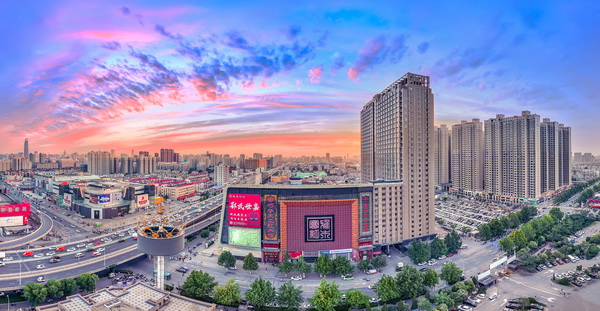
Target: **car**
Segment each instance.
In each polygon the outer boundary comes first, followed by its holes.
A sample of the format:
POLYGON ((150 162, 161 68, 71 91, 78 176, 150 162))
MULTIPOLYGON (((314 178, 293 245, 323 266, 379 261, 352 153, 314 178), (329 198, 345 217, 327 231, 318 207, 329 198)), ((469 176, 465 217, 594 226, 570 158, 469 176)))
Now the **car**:
POLYGON ((560 259, 556 259, 556 261, 559 265, 563 265, 565 263, 560 259))
POLYGON ((56 246, 52 246, 48 247, 48 250, 55 250, 56 248, 56 246))
POLYGON ((45 255, 41 254, 36 254, 32 257, 37 258, 41 258, 45 255))
POLYGON ((446 257, 447 256, 443 255, 439 257, 438 260, 442 260, 446 258, 446 257))
POLYGON ((137 237, 133 237, 133 240, 138 240, 138 237, 136 236, 137 237))
POLYGON ((479 295, 478 293, 477 298, 481 299, 485 299, 486 297, 487 296, 483 293, 480 294, 479 295))
POLYGON ((578 277, 577 280, 578 281, 582 283, 584 283, 588 281, 586 279, 582 277, 578 277))
POLYGON ((466 299, 463 302, 463 303, 472 307, 477 307, 477 303, 476 303, 473 301, 466 299))
POLYGON ((87 243, 86 246, 87 247, 89 248, 94 246, 94 244, 92 243, 87 243))
POLYGON ((105 248, 103 247, 101 247, 96 250, 99 252, 104 252, 105 250, 105 248))
POLYGON ((41 276, 37 278, 37 282, 40 283, 41 283, 45 282, 45 278, 42 276, 41 276))
POLYGON ((473 308, 465 305, 460 305, 458 308, 458 310, 463 311, 469 311, 473 310, 473 308))
POLYGON ((77 229, 74 231, 77 233, 81 233, 81 230, 77 229))
POLYGON ((75 247, 71 247, 67 249, 67 252, 72 252, 77 250, 77 248, 75 247))
POLYGON ((571 284, 576 285, 574 286, 581 287, 583 284, 580 282, 576 281, 572 281, 571 284))
POLYGON ((303 278, 300 276, 293 276, 292 275, 291 280, 300 280, 303 278))
POLYGON ((237 270, 239 268, 236 266, 234 266, 228 269, 234 270, 237 270))
POLYGON ((175 270, 178 272, 180 272, 185 273, 189 271, 189 268, 183 266, 175 270))
POLYGON ((102 255, 103 254, 99 252, 95 252, 91 255, 94 257, 97 257, 102 255))
POLYGON ((382 300, 381 299, 373 297, 370 299, 371 304, 372 303, 378 303, 382 300))
POLYGON ((43 269, 46 267, 42 264, 40 264, 36 266, 36 269, 39 270, 43 269))
POLYGON ((494 293, 492 294, 488 297, 490 301, 491 300, 495 300, 498 296, 498 293, 494 293))
POLYGON ((78 253, 74 256, 77 258, 85 257, 84 256, 84 254, 82 253, 78 253))
POLYGON ((371 269, 367 271, 366 274, 376 274, 378 271, 375 269, 371 269))
POLYGON ((539 264, 536 268, 536 270, 540 272, 544 270, 543 269, 539 264))
POLYGON ((123 237, 126 235, 123 233, 119 233, 118 235, 119 237, 123 237))
POLYGON ((23 254, 24 257, 29 257, 34 255, 35 254, 31 251, 28 251, 24 253, 23 254))
POLYGON ((427 262, 427 265, 432 266, 437 264, 437 261, 434 259, 430 260, 427 262))
POLYGON ((455 255, 452 253, 450 253, 446 256, 448 257, 452 257, 455 255))
POLYGON ((125 239, 122 239, 118 240, 118 243, 122 243, 125 242, 125 239))
POLYGON ((96 249, 94 248, 90 248, 85 251, 89 252, 96 252, 96 249))
POLYGON ((102 241, 98 241, 92 244, 95 245, 97 246, 102 244, 102 241))
POLYGON ((48 252, 47 251, 46 256, 52 256, 56 254, 56 252, 52 251, 48 252))
POLYGON ((417 264, 418 266, 422 266, 427 265, 427 262, 422 262, 417 264))
POLYGON ((511 273, 509 272, 505 272, 502 274, 506 277, 510 277, 511 275, 511 273))
POLYGON ((72 228, 76 228, 76 226, 72 224, 69 226, 72 228))
POLYGON ((343 278, 341 279, 346 280, 354 280, 354 277, 351 275, 346 275, 341 277, 343 278))
MULTIPOLYGON (((52 263, 58 263, 62 260, 60 258, 56 258, 52 257, 54 258, 51 258, 49 262, 52 263)), ((54 256, 56 257, 58 256, 54 256)))
POLYGON ((57 253, 58 252, 65 251, 66 249, 66 247, 64 246, 60 246, 56 248, 57 253))
POLYGON ((482 300, 477 297, 473 296, 469 296, 468 298, 467 296, 467 299, 476 303, 480 303, 481 301, 482 300))
POLYGON ((592 278, 588 275, 583 275, 585 276, 581 276, 587 281, 590 281, 591 279, 592 278))
POLYGON ((0 261, 0 267, 2 267, 6 265, 3 261, 0 261))
POLYGON ((83 248, 87 245, 84 243, 80 243, 75 247, 79 248, 83 248))

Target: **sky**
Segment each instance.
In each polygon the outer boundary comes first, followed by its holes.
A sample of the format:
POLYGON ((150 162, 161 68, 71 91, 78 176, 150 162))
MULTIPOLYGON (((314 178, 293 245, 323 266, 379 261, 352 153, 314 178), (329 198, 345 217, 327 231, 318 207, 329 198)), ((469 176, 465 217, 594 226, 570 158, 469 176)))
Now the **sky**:
POLYGON ((359 123, 360 109, 376 94, 408 72, 430 75, 435 99, 435 124, 450 125, 474 118, 489 119, 497 114, 518 115, 525 109, 572 127, 573 151, 600 153, 600 135, 597 127, 600 114, 600 90, 597 77, 600 70, 600 1, 323 1, 169 1, 56 1, 3 1, 0 5, 0 135, 0 153, 21 153, 24 139, 29 138, 30 150, 51 153, 115 149, 119 154, 142 150, 156 152, 161 148, 172 148, 181 153, 254 153, 294 155, 358 155, 360 150, 359 123))

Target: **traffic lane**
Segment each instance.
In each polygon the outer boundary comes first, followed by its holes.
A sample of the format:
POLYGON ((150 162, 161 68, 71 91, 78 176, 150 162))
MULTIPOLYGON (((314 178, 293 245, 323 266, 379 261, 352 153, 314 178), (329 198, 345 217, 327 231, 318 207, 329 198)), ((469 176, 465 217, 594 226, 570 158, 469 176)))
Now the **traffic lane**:
POLYGON ((23 245, 27 244, 39 239, 47 234, 53 227, 53 222, 51 218, 46 215, 42 214, 39 214, 43 219, 41 227, 37 230, 30 234, 24 237, 18 238, 13 240, 0 243, 0 250, 7 250, 13 248, 19 247, 23 245))

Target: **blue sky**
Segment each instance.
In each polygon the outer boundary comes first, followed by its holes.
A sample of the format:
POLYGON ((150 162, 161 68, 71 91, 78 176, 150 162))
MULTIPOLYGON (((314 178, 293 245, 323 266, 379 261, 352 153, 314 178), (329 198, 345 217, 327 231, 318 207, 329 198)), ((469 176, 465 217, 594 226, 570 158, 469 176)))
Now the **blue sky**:
POLYGON ((287 154, 359 154, 359 118, 360 109, 371 97, 408 71, 432 76, 436 124, 452 124, 471 118, 489 119, 497 114, 516 115, 525 109, 573 127, 573 150, 600 153, 600 137, 595 129, 600 108, 596 75, 600 68, 600 12, 598 3, 579 1, 501 1, 497 3, 476 1, 445 2, 379 1, 375 3, 344 1, 296 1, 291 5, 277 1, 32 1, 0 4, 3 48, 0 53, 0 132, 7 135, 0 142, 0 152, 19 152, 24 138, 28 137, 32 149, 46 152, 87 151, 91 149, 148 150, 171 147, 183 153, 201 152, 287 154))

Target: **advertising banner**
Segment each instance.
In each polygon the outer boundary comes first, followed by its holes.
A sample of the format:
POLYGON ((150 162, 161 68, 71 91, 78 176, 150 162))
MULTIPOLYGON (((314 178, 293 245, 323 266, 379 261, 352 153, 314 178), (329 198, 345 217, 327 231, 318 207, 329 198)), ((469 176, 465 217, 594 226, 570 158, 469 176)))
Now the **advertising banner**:
POLYGON ((111 202, 111 195, 109 194, 100 194, 102 195, 98 195, 98 203, 101 204, 106 204, 111 202))
POLYGON ((334 215, 321 215, 317 216, 305 216, 305 242, 325 242, 334 241, 334 215))
POLYGON ((257 228, 261 228, 261 208, 260 203, 261 198, 260 195, 236 194, 228 194, 228 220, 229 226, 233 226, 257 228))
POLYGON ((0 226, 20 226, 24 224, 24 216, 14 216, 10 217, 0 217, 0 226))
POLYGON ((63 204, 63 205, 67 207, 71 207, 72 201, 72 194, 65 193, 64 195, 63 204))
POLYGON ((359 213, 359 228, 360 236, 365 236, 372 235, 372 198, 370 192, 360 192, 359 213))
POLYGON ((277 195, 263 195, 263 240, 279 240, 279 211, 277 199, 277 195))
POLYGON ((229 227, 229 244, 232 244, 246 246, 260 247, 261 243, 260 237, 261 237, 260 233, 260 229, 252 229, 233 227, 229 227))
POLYGON ((136 200, 136 204, 137 202, 138 207, 144 207, 149 206, 149 203, 148 194, 144 194, 140 195, 137 195, 136 200))
POLYGON ((121 191, 117 191, 112 194, 112 202, 115 203, 121 203, 123 200, 123 193, 121 191))
POLYGON ((89 202, 92 204, 98 204, 98 195, 94 194, 89 194, 89 202))

